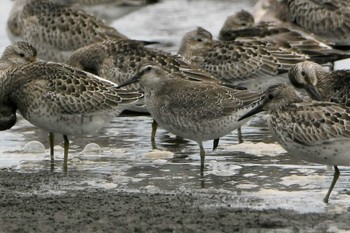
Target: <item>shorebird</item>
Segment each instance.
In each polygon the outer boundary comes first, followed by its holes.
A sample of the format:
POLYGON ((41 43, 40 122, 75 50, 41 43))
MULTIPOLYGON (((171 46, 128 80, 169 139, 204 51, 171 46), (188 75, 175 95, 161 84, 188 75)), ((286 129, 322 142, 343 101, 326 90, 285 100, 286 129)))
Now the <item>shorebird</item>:
MULTIPOLYGON (((248 88, 262 90, 271 85, 279 82, 283 82, 287 83, 288 77, 280 74, 287 74, 290 67, 299 62, 306 60, 317 60, 321 58, 322 62, 326 57, 322 54, 306 54, 290 48, 285 48, 260 39, 259 38, 246 40, 222 41, 214 40, 211 33, 200 27, 185 34, 180 45, 179 54, 185 57, 189 62, 199 66, 212 74, 216 77, 228 83, 240 84, 248 88)), ((333 61, 335 58, 332 54, 327 61, 333 61)), ((347 57, 350 55, 343 55, 347 57)))
POLYGON ((324 100, 343 104, 349 107, 350 105, 350 70, 343 70, 327 71, 325 68, 318 64, 313 62, 306 61, 297 64, 289 70, 289 78, 291 83, 297 88, 301 88, 306 90, 310 97, 316 100, 324 100))
POLYGON ((39 59, 61 62, 66 62, 73 51, 79 48, 92 43, 109 39, 119 40, 120 39, 127 39, 127 37, 105 23, 82 10, 70 7, 71 5, 43 0, 16 0, 11 11, 7 24, 8 34, 12 42, 22 40, 32 44, 37 50, 39 59))
MULTIPOLYGON (((209 73, 200 68, 185 62, 183 58, 157 49, 144 47, 142 42, 131 40, 121 40, 117 41, 113 40, 106 40, 108 41, 99 42, 80 48, 73 53, 68 62, 71 65, 109 80, 118 84, 120 84, 130 79, 138 70, 141 65, 146 62, 154 62, 162 67, 163 70, 169 74, 176 73, 176 77, 185 79, 194 80, 200 82, 204 82, 217 83, 223 85, 227 85, 209 73)), ((139 83, 134 83, 125 87, 126 89, 134 91, 143 91, 139 83)), ((151 140, 153 148, 156 148, 155 137, 157 125, 155 121, 153 121, 152 134, 151 140)), ((139 105, 133 107, 129 110, 147 112, 143 103, 139 101, 139 105)), ((218 140, 215 140, 213 148, 216 148, 218 144, 218 140)))
POLYGON ((334 166, 335 171, 331 185, 324 199, 324 203, 328 203, 329 197, 340 174, 337 165, 350 166, 349 152, 350 148, 350 110, 342 105, 337 103, 316 101, 308 102, 304 102, 296 93, 292 86, 282 84, 277 84, 270 87, 266 90, 264 99, 262 103, 238 119, 243 120, 259 112, 264 111, 268 114, 268 125, 271 132, 277 142, 293 156, 299 159, 311 162, 334 166))
MULTIPOLYGON (((221 83, 225 85, 221 80, 216 78, 212 75, 199 67, 187 63, 182 57, 157 49, 145 47, 142 42, 133 40, 106 40, 104 41, 95 43, 81 48, 75 51, 68 60, 68 64, 99 76, 118 84, 122 83, 131 78, 142 64, 146 62, 154 62, 160 65, 167 73, 178 73, 178 76, 187 79, 199 81, 221 83)), ((124 87, 130 90, 140 90, 141 88, 139 83, 135 83, 124 87)))
POLYGON ((225 21, 221 29, 220 29, 218 37, 220 40, 227 41, 235 40, 237 38, 241 36, 256 36, 261 33, 260 32, 259 28, 251 30, 255 23, 255 20, 252 14, 245 10, 241 10, 232 15, 228 16, 225 21))
MULTIPOLYGON (((36 61, 32 62, 36 54, 35 48, 26 42, 18 42, 7 47, 0 59, 1 74, 0 72, 0 109, 8 108, 14 111, 18 110, 24 118, 37 127, 52 133, 58 133, 63 135, 64 141, 64 156, 63 171, 67 172, 67 163, 69 144, 68 135, 81 135, 94 132, 109 123, 110 119, 117 115, 131 104, 133 104, 139 99, 143 97, 143 94, 121 89, 115 84, 99 77, 64 64, 50 62, 36 61)), ((53 160, 53 139, 50 133, 50 153, 53 160)))
POLYGON ((307 32, 313 34, 327 43, 338 46, 344 46, 348 47, 350 44, 350 2, 347 0, 322 0, 318 1, 310 0, 272 0, 270 5, 269 14, 280 20, 300 27, 307 32))
MULTIPOLYGON (((17 42, 10 48, 5 49, 0 59, 0 79, 4 77, 6 74, 17 66, 31 63, 36 61, 37 51, 30 46, 26 43, 22 42, 17 42)), ((6 130, 11 128, 15 124, 17 120, 16 113, 17 108, 14 106, 7 106, 0 103, 0 130, 6 130)))
POLYGON ((198 82, 176 77, 176 73, 171 74, 167 72, 159 65, 152 63, 145 63, 131 79, 120 85, 122 87, 138 81, 143 88, 145 93, 145 102, 147 109, 158 124, 168 131, 178 136, 196 141, 199 145, 201 162, 200 167, 201 175, 203 175, 205 154, 202 142, 208 140, 219 138, 229 133, 245 122, 238 122, 238 118, 251 109, 262 99, 263 94, 246 90, 239 90, 226 87, 216 83, 202 82, 198 82))
POLYGON ((200 27, 185 34, 182 40, 178 53, 191 63, 200 67, 214 75, 216 77, 228 83, 240 84, 248 88, 261 90, 272 83, 285 81, 288 78, 279 76, 282 73, 286 73, 291 66, 296 63, 308 59, 308 56, 289 49, 281 48, 266 42, 257 40, 224 42, 222 41, 214 40, 210 32, 200 27))
POLYGON ((261 21, 256 23, 252 14, 245 10, 241 10, 235 14, 227 17, 219 33, 219 39, 223 41, 242 40, 259 40, 288 49, 292 49, 300 53, 308 55, 315 61, 319 63, 331 62, 337 60, 348 58, 350 54, 336 49, 315 38, 312 34, 304 32, 298 27, 296 27, 287 23, 272 21, 261 21))

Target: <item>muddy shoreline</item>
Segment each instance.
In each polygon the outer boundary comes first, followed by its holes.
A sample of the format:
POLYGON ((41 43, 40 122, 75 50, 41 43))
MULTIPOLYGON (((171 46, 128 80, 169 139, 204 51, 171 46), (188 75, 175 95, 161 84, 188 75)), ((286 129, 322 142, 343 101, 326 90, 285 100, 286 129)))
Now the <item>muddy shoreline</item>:
POLYGON ((116 188, 108 189, 84 186, 80 182, 96 175, 104 176, 100 174, 93 174, 83 171, 70 172, 68 176, 58 173, 43 172, 29 173, 20 173, 6 169, 0 171, 0 232, 137 232, 272 232, 333 232, 330 223, 337 229, 349 230, 348 220, 350 217, 349 213, 336 214, 316 213, 308 213, 304 214, 284 209, 255 210, 248 208, 234 208, 229 205, 224 206, 220 204, 225 195, 200 195, 196 193, 177 191, 167 193, 163 192, 146 192, 116 188))

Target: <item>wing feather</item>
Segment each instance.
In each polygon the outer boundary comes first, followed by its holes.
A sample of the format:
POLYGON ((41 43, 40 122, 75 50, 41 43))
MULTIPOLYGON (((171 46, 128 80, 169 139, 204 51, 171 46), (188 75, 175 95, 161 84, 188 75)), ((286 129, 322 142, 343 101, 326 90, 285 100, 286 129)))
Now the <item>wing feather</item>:
POLYGON ((287 71, 292 65, 298 62, 303 61, 309 57, 303 54, 300 54, 294 51, 278 47, 263 41, 241 41, 237 40, 230 42, 224 42, 216 41, 213 46, 213 49, 209 50, 203 58, 201 63, 203 68, 213 74, 214 76, 221 77, 224 81, 233 83, 239 80, 245 80, 253 78, 257 78, 268 75, 271 76, 287 71))
POLYGON ((340 105, 327 102, 312 102, 308 104, 303 103, 303 105, 295 104, 290 107, 290 114, 285 114, 281 112, 276 115, 271 115, 270 123, 282 129, 296 142, 306 145, 314 145, 326 143, 336 140, 350 137, 350 110, 342 107, 340 105))
MULTIPOLYGON (((181 112, 186 116, 191 115, 193 120, 198 120, 205 119, 210 120, 222 116, 228 116, 233 114, 242 109, 259 102, 263 97, 263 93, 252 92, 247 90, 237 90, 216 84, 204 83, 194 83, 190 81, 186 82, 180 81, 181 85, 177 85, 176 93, 171 87, 174 85, 169 85, 169 90, 166 87, 160 98, 164 102, 166 103, 166 111, 171 111, 176 112, 176 115, 182 115, 181 112), (169 93, 171 93, 171 97, 168 97, 169 93), (182 97, 186 95, 186 98, 182 97)), ((178 82, 177 80, 173 80, 173 82, 178 82)))
POLYGON ((85 45, 108 39, 126 39, 127 37, 121 34, 115 29, 107 25, 102 21, 92 16, 81 10, 77 9, 61 4, 54 3, 49 1, 43 1, 34 1, 24 6, 21 16, 21 19, 23 38, 35 45, 40 46, 40 43, 45 43, 49 44, 53 47, 62 51, 73 51, 85 45), (31 28, 31 30, 27 30, 27 28, 31 28))
MULTIPOLYGON (((55 63, 40 62, 33 63, 23 67, 13 74, 13 78, 17 81, 18 91, 23 87, 28 87, 28 83, 34 89, 36 93, 40 93, 40 97, 46 99, 63 111, 61 112, 66 114, 89 113, 103 111, 113 111, 117 106, 130 104, 135 102, 143 96, 141 93, 118 89, 117 85, 107 80, 102 79, 97 76, 84 72, 72 67, 63 64, 55 63)), ((19 96, 32 94, 27 91, 19 96)))

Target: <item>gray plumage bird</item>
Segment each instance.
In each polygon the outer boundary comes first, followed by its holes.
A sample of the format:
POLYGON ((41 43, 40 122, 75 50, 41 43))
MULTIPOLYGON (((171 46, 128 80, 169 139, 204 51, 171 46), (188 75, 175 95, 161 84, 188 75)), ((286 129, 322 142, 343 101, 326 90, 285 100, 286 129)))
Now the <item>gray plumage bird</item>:
POLYGON ((243 40, 258 40, 270 43, 277 46, 297 51, 299 53, 308 55, 312 60, 318 63, 324 63, 339 60, 350 57, 350 53, 335 49, 332 47, 319 40, 312 34, 302 31, 300 27, 294 26, 288 23, 284 23, 279 21, 261 21, 256 23, 252 14, 244 10, 241 10, 235 14, 227 17, 219 33, 219 39, 224 41, 243 40))
POLYGON ((306 61, 297 64, 289 70, 289 78, 291 83, 297 88, 305 89, 312 99, 330 101, 343 104, 348 107, 350 106, 350 70, 343 70, 327 71, 325 68, 318 64, 313 62, 306 61))
MULTIPOLYGON (((183 58, 157 49, 144 47, 142 42, 131 40, 121 40, 117 41, 113 40, 106 40, 108 41, 99 42, 86 46, 75 51, 69 59, 68 64, 102 77, 118 84, 120 84, 130 79, 138 70, 141 65, 146 62, 153 62, 161 66, 164 71, 170 74, 176 73, 176 77, 179 78, 186 79, 198 82, 202 82, 217 83, 223 85, 227 85, 209 73, 198 67, 185 62, 183 58)), ((132 106, 129 110, 141 112, 147 112, 143 103, 139 101, 138 105, 132 106)), ((153 123, 151 140, 153 148, 156 148, 155 137, 157 125, 155 121, 153 123)), ((136 91, 143 91, 139 83, 134 83, 125 87, 126 89, 136 91)), ((218 141, 214 141, 214 150, 218 145, 218 141)))
POLYGON ((350 2, 347 0, 321 0, 317 1, 311 0, 273 0, 271 3, 271 8, 269 13, 281 21, 290 23, 290 24, 298 26, 307 32, 313 34, 327 43, 339 46, 350 46, 350 2))
POLYGON ((61 62, 66 62, 72 53, 77 49, 86 45, 109 39, 117 40, 122 39, 127 39, 127 37, 105 23, 82 10, 71 7, 67 4, 42 0, 19 0, 15 2, 7 23, 7 27, 9 36, 12 41, 22 40, 32 44, 37 50, 39 59, 61 62))
POLYGON ((202 143, 204 141, 219 138, 229 133, 245 122, 238 122, 238 118, 251 109, 262 99, 262 93, 234 89, 226 87, 216 83, 202 82, 196 82, 184 79, 180 77, 176 77, 176 73, 171 74, 167 72, 159 65, 152 63, 145 63, 138 71, 135 76, 128 81, 119 86, 122 87, 138 81, 143 88, 145 93, 145 102, 147 109, 159 125, 168 131, 178 136, 196 141, 200 147, 201 167, 201 173, 203 176, 205 152, 202 143))
POLYGON ((238 120, 243 120, 259 112, 264 111, 268 114, 268 125, 271 132, 277 142, 293 156, 299 159, 315 163, 330 165, 334 166, 335 171, 331 185, 323 201, 328 203, 329 197, 339 177, 340 173, 337 166, 350 166, 350 110, 342 105, 337 103, 313 101, 311 102, 305 102, 299 97, 291 86, 283 84, 278 84, 269 87, 265 93, 264 101, 259 105, 238 120))
MULTIPOLYGON (((69 143, 68 138, 69 135, 81 135, 94 132, 106 125, 114 117, 130 105, 142 98, 143 94, 136 92, 131 92, 127 90, 119 89, 117 85, 107 80, 64 64, 50 62, 32 61, 35 57, 36 53, 35 48, 25 42, 18 42, 7 47, 0 59, 0 65, 1 69, 0 78, 0 109, 8 108, 14 110, 18 110, 24 118, 36 126, 51 133, 58 133, 63 135, 64 139, 64 162, 63 166, 65 173, 67 170, 67 163, 69 143)), ((53 134, 50 134, 50 153, 53 160, 53 134)))
POLYGON ((259 40, 238 40, 226 42, 214 40, 211 33, 200 27, 185 34, 182 40, 179 50, 179 54, 185 57, 187 61, 198 66, 227 83, 240 84, 248 88, 261 90, 270 85, 277 82, 288 81, 287 77, 281 77, 280 74, 286 73, 291 66, 299 62, 310 58, 308 55, 299 53, 297 51, 277 46, 270 43, 259 40))

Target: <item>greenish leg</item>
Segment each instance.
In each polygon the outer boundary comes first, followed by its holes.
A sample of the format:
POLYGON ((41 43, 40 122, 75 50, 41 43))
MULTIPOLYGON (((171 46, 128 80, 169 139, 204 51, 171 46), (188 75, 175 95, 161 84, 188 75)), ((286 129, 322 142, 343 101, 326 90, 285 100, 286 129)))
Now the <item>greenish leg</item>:
POLYGON ((326 203, 328 203, 329 197, 338 179, 340 175, 340 174, 339 170, 337 166, 334 166, 335 173, 334 171, 334 173, 332 182, 330 187, 323 201, 326 203))
POLYGON ((213 150, 214 150, 218 147, 220 138, 216 138, 218 139, 214 139, 213 142, 213 150))
POLYGON ((204 150, 202 142, 200 142, 199 144, 198 142, 200 149, 200 172, 202 178, 204 173, 204 168, 205 154, 205 150, 204 150))
POLYGON ((238 141, 239 143, 243 143, 243 139, 242 134, 241 127, 238 127, 237 129, 238 141))
POLYGON ((67 135, 63 135, 64 141, 64 154, 63 169, 63 170, 66 175, 68 168, 67 169, 68 165, 67 167, 68 156, 69 142, 67 135))
POLYGON ((154 120, 153 120, 152 124, 152 128, 151 139, 152 149, 157 149, 155 139, 155 137, 158 126, 157 122, 154 120))
POLYGON ((50 163, 51 173, 54 169, 54 135, 51 131, 49 134, 50 153, 50 159, 51 157, 50 163))

